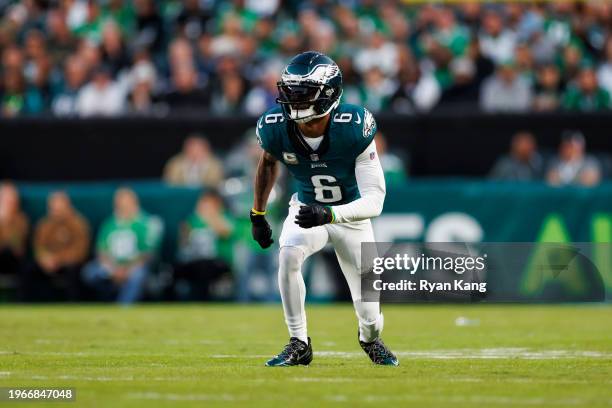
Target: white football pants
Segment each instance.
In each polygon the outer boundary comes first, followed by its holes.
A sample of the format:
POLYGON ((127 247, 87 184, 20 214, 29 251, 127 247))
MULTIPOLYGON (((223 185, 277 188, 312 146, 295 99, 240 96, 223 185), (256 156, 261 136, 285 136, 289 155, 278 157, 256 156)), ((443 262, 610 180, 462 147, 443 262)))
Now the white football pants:
POLYGON ((367 342, 375 340, 383 329, 383 317, 380 311, 379 302, 361 302, 361 242, 374 242, 374 236, 370 220, 366 220, 352 223, 332 224, 306 229, 299 227, 295 222, 295 218, 302 204, 296 199, 298 195, 294 194, 290 202, 289 213, 284 222, 280 238, 279 267, 278 279, 286 323, 291 337, 296 337, 303 341, 307 342, 307 327, 305 309, 305 285, 301 270, 303 263, 306 258, 322 249, 329 241, 333 245, 338 261, 349 287, 359 324, 360 340, 367 342))

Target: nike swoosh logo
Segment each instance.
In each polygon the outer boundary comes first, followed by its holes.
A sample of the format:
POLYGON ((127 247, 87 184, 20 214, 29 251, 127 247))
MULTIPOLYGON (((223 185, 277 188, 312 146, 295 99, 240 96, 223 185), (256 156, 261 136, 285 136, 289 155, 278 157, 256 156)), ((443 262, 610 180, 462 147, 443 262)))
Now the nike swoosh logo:
POLYGON ((360 123, 361 125, 361 119, 359 114, 357 112, 357 119, 355 123, 359 125, 360 123))

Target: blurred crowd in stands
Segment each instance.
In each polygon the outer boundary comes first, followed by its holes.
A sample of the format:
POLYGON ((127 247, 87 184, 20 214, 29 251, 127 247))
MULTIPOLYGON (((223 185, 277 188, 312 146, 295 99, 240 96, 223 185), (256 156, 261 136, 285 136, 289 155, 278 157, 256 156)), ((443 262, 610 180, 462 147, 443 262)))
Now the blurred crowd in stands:
POLYGON ((487 112, 546 111, 558 110, 592 111, 609 109, 612 89, 612 3, 605 1, 504 2, 412 5, 390 0, 166 0, 26 0, 20 1, 0 0, 0 48, 2 63, 0 75, 0 110, 3 116, 46 114, 74 116, 141 114, 162 116, 175 112, 258 115, 275 104, 277 78, 282 67, 293 54, 311 49, 327 53, 339 63, 345 80, 344 101, 364 105, 374 112, 417 113, 434 109, 471 110, 479 107, 487 112))
MULTIPOLYGON (((163 269, 167 272, 161 290, 157 290, 156 300, 209 300, 213 294, 216 299, 232 299, 234 243, 239 239, 236 222, 224 206, 223 199, 214 191, 202 192, 192 212, 181 224, 176 245, 176 261, 168 265, 161 257, 161 247, 164 231, 164 222, 161 218, 142 209, 137 194, 130 188, 117 188, 113 200, 113 213, 101 223, 94 237, 88 221, 74 207, 68 194, 63 191, 52 192, 47 199, 47 214, 30 229, 28 218, 21 208, 18 191, 12 183, 4 182, 0 187, 0 289, 13 288, 10 299, 25 301, 81 301, 85 300, 114 301, 127 304, 142 300, 151 294, 148 288, 155 280, 159 281, 163 269)), ((272 291, 275 286, 267 284, 267 290, 272 291)), ((250 300, 247 293, 242 300, 250 300)))
POLYGON ((552 186, 566 186, 571 185, 588 187, 597 185, 605 178, 612 178, 612 156, 606 153, 586 154, 586 141, 583 134, 578 130, 568 130, 563 133, 557 155, 539 151, 536 138, 532 132, 522 131, 515 134, 512 139, 509 153, 498 159, 490 173, 490 179, 500 181, 526 182, 544 180, 552 186))

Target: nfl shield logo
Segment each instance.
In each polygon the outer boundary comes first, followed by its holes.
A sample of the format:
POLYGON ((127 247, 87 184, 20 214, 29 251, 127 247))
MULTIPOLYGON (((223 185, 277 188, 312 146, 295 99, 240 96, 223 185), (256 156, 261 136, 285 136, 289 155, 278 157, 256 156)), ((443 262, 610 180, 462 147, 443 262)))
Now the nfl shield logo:
POLYGON ((374 160, 376 155, 376 153, 375 152, 371 152, 369 156, 370 158, 370 160, 374 160))

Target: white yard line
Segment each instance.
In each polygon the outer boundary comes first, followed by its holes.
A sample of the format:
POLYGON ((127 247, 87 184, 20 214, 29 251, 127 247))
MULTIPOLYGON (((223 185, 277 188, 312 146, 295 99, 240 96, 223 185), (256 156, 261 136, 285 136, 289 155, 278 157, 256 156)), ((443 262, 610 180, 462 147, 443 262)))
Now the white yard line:
MULTIPOLYGON (((572 358, 597 358, 612 359, 612 353, 580 350, 544 350, 538 351, 525 348, 488 348, 486 349, 466 349, 432 350, 421 351, 415 350, 409 351, 401 350, 394 353, 399 357, 405 357, 415 359, 525 359, 542 360, 572 358)), ((316 357, 335 357, 350 358, 361 357, 363 353, 359 352, 327 351, 314 351, 316 357)))
MULTIPOLYGON (((48 381, 53 380, 72 380, 102 382, 109 382, 113 381, 124 382, 142 381, 179 382, 185 379, 185 377, 166 377, 162 376, 150 377, 119 376, 115 377, 111 376, 93 376, 71 375, 45 376, 47 375, 33 375, 27 377, 27 379, 34 380, 48 381)), ((519 383, 562 384, 590 384, 590 380, 570 379, 508 378, 498 380, 505 383, 519 383)), ((365 378, 319 377, 295 377, 290 380, 298 382, 342 383, 360 381, 387 381, 383 378, 365 378)), ((450 377, 443 380, 445 381, 452 382, 480 383, 478 382, 490 381, 490 379, 471 377, 462 377, 454 378, 450 377)), ((245 379, 242 381, 257 382, 263 382, 286 381, 282 378, 280 379, 245 379)), ((0 372, 0 378, 11 376, 11 372, 0 372)), ((612 384, 612 379, 601 382, 605 384, 612 384)), ((14 379, 26 378, 18 375, 14 379)))
MULTIPOLYGON (((603 352, 588 350, 538 350, 527 348, 494 348, 472 349, 460 349, 420 350, 395 350, 396 356, 412 359, 510 359, 543 360, 586 358, 593 359, 612 359, 612 352, 603 352)), ((148 357, 167 357, 173 352, 164 353, 120 352, 114 353, 110 352, 86 352, 76 351, 72 352, 54 351, 20 351, 0 350, 0 355, 13 355, 18 356, 23 355, 91 357, 100 356, 111 357, 115 356, 120 357, 137 356, 148 357)), ((362 358, 364 353, 359 351, 314 350, 315 357, 324 358, 362 358)), ((218 359, 241 358, 271 358, 274 354, 212 354, 207 357, 218 359)))
MULTIPOLYGON (((399 357, 405 357, 411 359, 515 359, 538 360, 548 360, 582 358, 605 359, 612 359, 612 353, 582 350, 541 350, 537 351, 526 348, 488 348, 484 349, 466 349, 428 350, 422 351, 414 350, 410 351, 402 350, 394 352, 399 357)), ((314 350, 315 357, 324 358, 360 358, 364 356, 363 352, 354 351, 354 352, 323 350, 314 350)), ((252 354, 248 355, 232 354, 214 354, 209 356, 211 358, 226 359, 233 358, 262 358, 273 357, 273 355, 262 355, 252 354)))

